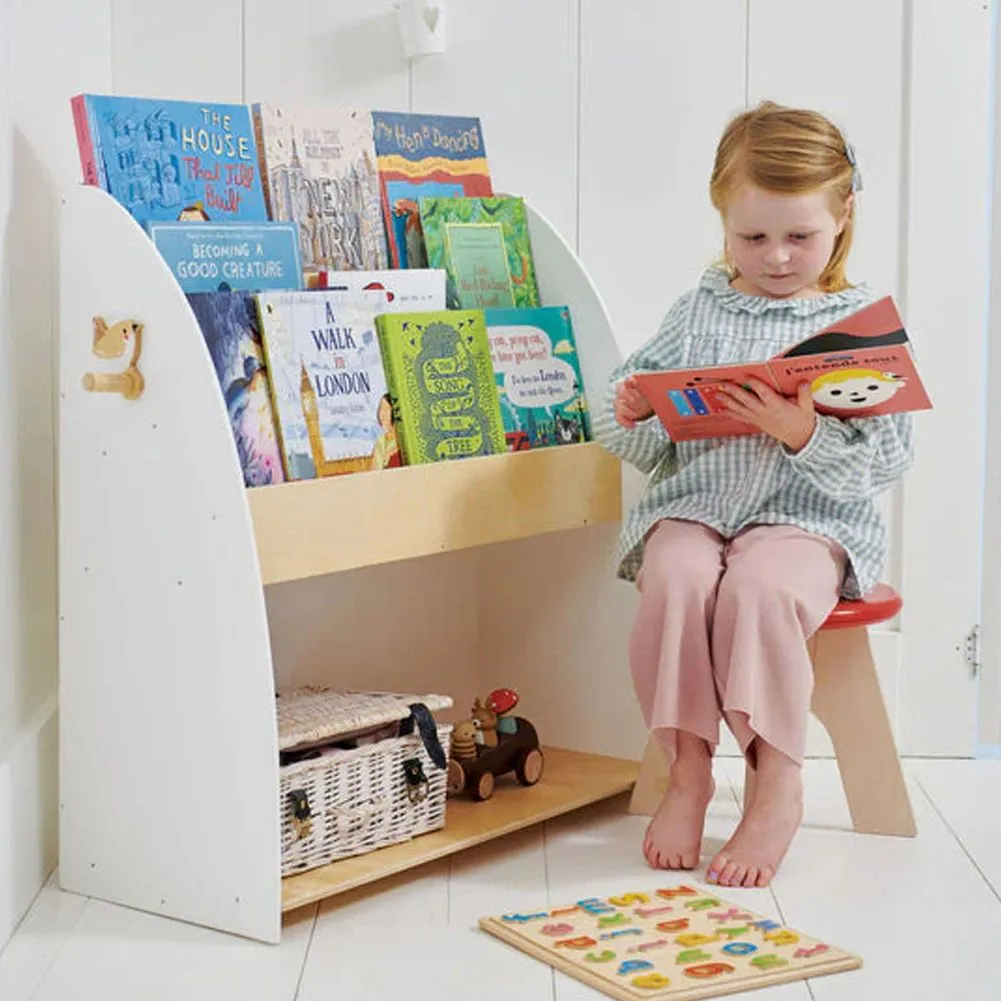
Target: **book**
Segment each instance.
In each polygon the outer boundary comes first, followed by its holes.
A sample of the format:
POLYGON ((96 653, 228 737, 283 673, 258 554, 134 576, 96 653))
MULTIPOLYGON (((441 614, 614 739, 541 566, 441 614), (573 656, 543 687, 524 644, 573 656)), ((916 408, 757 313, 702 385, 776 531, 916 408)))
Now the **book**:
POLYGON ((590 440, 590 421, 570 311, 565 305, 536 308, 485 310, 485 319, 509 451, 590 440))
POLYGON ((257 297, 269 367, 272 373, 280 436, 289 478, 295 480, 334 475, 371 469, 377 443, 383 434, 392 431, 391 411, 374 324, 378 291, 351 296, 322 292, 260 293, 257 297))
POLYGON ((299 289, 303 281, 299 252, 298 228, 294 223, 221 224, 178 222, 150 222, 147 228, 155 245, 185 293, 210 291, 225 288, 233 290, 299 289))
POLYGON ((382 209, 392 268, 426 267, 427 262, 419 211, 419 199, 423 196, 472 196, 493 194, 480 119, 467 117, 374 111, 372 115, 382 209))
POLYGON ((371 113, 360 109, 259 103, 253 105, 254 122, 260 154, 264 188, 271 220, 295 221, 300 227, 300 249, 303 267, 342 270, 381 269, 389 264, 383 226, 371 113))
POLYGON ((268 219, 258 161, 258 153, 249 108, 240 105, 89 94, 77 94, 70 102, 85 184, 102 187, 142 225, 152 220, 264 222, 268 219))
POLYGON ((483 312, 475 310, 446 310, 378 315, 376 323, 396 429, 405 464, 418 464, 503 453, 507 448, 483 312))
POLYGON ((634 373, 639 387, 673 441, 758 433, 757 429, 731 416, 725 406, 726 397, 719 388, 726 383, 743 385, 755 377, 782 395, 795 398, 800 384, 809 382, 817 412, 846 419, 931 409, 932 405, 916 367, 906 330, 891 296, 883 298, 821 330, 768 361, 678 370, 634 373))
POLYGON ((385 299, 384 312, 440 310, 445 308, 446 275, 442 269, 411 269, 406 271, 388 269, 372 271, 330 271, 322 270, 308 273, 309 288, 360 291, 382 291, 385 299))
POLYGON ((281 443, 290 479, 306 479, 390 467, 401 463, 375 321, 378 314, 444 308, 445 288, 444 272, 431 270, 329 273, 337 282, 324 290, 293 293, 262 293, 257 296, 278 419, 281 443))
POLYGON ((187 298, 202 331, 222 392, 246 486, 251 487, 284 482, 283 462, 276 431, 276 425, 255 300, 251 293, 243 291, 192 292, 187 298))
POLYGON ((447 273, 449 308, 468 309, 506 308, 533 308, 541 305, 539 297, 524 200, 517 196, 499 195, 488 197, 421 197, 419 201, 422 228, 430 267, 444 267, 447 273))

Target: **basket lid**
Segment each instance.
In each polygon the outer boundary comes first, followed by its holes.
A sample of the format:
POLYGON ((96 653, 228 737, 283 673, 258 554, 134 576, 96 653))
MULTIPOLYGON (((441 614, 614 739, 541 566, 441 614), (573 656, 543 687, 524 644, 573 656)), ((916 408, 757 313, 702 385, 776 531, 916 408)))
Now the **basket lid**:
POLYGON ((451 697, 434 694, 424 695, 374 692, 333 691, 311 687, 293 691, 277 698, 278 739, 280 751, 320 742, 331 738, 361 732, 407 718, 412 704, 421 702, 431 711, 452 707, 453 703, 451 697))

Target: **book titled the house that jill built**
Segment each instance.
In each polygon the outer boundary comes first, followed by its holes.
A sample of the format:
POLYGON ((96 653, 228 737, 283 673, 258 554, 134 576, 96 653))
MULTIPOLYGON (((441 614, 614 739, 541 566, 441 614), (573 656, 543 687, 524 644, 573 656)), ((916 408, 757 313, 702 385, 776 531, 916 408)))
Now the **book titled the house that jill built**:
POLYGON ((268 220, 254 131, 249 109, 243 105, 79 93, 70 100, 84 182, 107 190, 142 226, 154 221, 264 222, 268 220))

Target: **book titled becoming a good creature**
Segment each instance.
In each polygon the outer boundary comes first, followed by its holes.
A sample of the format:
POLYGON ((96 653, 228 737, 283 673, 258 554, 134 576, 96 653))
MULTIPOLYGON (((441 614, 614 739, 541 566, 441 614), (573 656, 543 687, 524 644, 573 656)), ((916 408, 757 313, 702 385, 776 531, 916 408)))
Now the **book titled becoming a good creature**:
POLYGON ((673 441, 680 441, 757 433, 757 429, 731 416, 725 407, 726 397, 720 388, 725 384, 744 384, 756 378, 783 396, 795 397, 801 383, 809 383, 817 412, 843 418, 859 418, 931 409, 932 405, 916 367, 905 328, 891 297, 886 297, 812 335, 769 361, 690 369, 635 373, 638 386, 673 441))
POLYGON ((378 315, 376 321, 388 388, 393 407, 396 431, 405 462, 410 465, 502 453, 507 447, 483 311, 473 310, 447 310, 378 315))

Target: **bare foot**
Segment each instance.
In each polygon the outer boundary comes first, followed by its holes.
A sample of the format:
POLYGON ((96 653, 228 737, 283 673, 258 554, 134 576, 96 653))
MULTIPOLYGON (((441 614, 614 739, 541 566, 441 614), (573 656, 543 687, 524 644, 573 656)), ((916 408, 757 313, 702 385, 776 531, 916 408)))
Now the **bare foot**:
POLYGON ((693 870, 698 865, 706 811, 714 792, 709 748, 705 741, 679 730, 677 757, 671 769, 669 786, 647 829, 643 846, 644 855, 652 868, 693 870))
POLYGON ((752 800, 734 834, 713 860, 707 872, 707 882, 727 887, 765 887, 770 883, 786 853, 803 816, 801 769, 792 760, 759 740, 757 777, 752 800))

